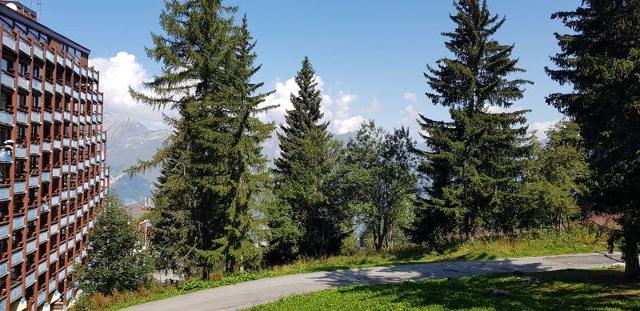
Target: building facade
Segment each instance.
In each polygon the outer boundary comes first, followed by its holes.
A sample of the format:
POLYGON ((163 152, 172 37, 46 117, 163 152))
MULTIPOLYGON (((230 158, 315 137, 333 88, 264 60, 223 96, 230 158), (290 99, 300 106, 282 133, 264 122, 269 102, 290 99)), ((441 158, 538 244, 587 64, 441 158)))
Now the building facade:
POLYGON ((106 134, 102 127, 103 95, 99 90, 99 73, 88 66, 89 50, 38 22, 35 12, 14 1, 0 1, 0 56, 1 60, 0 81, 0 289, 0 310, 43 310, 58 309, 72 302, 76 294, 77 276, 74 272, 75 267, 87 259, 87 232, 92 228, 95 210, 102 205, 108 186, 108 169, 105 162, 106 150, 106 134))

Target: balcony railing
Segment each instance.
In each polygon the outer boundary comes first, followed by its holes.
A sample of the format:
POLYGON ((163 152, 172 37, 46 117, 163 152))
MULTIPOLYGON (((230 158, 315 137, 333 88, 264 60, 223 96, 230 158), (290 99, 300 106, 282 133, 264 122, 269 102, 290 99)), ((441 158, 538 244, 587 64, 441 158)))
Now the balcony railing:
POLYGON ((31 55, 31 49, 29 44, 28 44, 24 39, 19 42, 19 47, 20 51, 26 54, 27 55, 31 55))
POLYGON ((7 87, 13 89, 14 87, 14 77, 5 72, 1 72, 3 73, 0 76, 0 83, 1 83, 7 87))
POLYGON ((16 50, 16 42, 15 37, 10 34, 6 32, 4 32, 3 35, 3 45, 7 46, 9 48, 14 51, 16 50))
POLYGON ((26 246, 26 251, 27 255, 32 253, 36 251, 37 247, 37 244, 35 239, 30 241, 29 241, 26 246))
POLYGON ((10 191, 10 190, 8 187, 8 185, 2 185, 4 186, 0 186, 0 201, 6 201, 11 200, 10 191))
POLYGON ((14 216, 13 221, 13 229, 14 231, 17 230, 24 228, 25 224, 24 223, 24 216, 14 216))
POLYGON ((9 237, 9 228, 8 224, 6 224, 1 226, 0 227, 0 239, 4 239, 9 237))
POLYGON ((32 208, 27 211, 27 219, 28 221, 32 221, 38 218, 38 212, 37 208, 32 208))
POLYGON ((26 189, 25 182, 15 182, 14 185, 14 193, 21 194, 26 192, 26 189))
POLYGON ((4 123, 2 124, 13 126, 13 114, 3 110, 0 110, 0 123, 4 123))
POLYGON ((26 113, 24 112, 18 111, 16 115, 16 122, 26 125, 28 125, 28 118, 26 113))
POLYGON ((20 298, 22 298, 22 287, 20 283, 19 285, 18 285, 11 289, 10 294, 11 298, 10 299, 11 302, 14 302, 20 298))
POLYGON ((31 122, 34 123, 40 124, 41 122, 41 114, 38 112, 33 112, 32 110, 31 115, 31 122))
POLYGON ((4 262, 0 263, 0 277, 6 276, 8 272, 7 261, 5 260, 4 262))
POLYGON ((22 250, 17 250, 19 251, 14 252, 11 257, 11 263, 12 267, 17 266, 15 265, 21 264, 24 260, 24 256, 22 250))

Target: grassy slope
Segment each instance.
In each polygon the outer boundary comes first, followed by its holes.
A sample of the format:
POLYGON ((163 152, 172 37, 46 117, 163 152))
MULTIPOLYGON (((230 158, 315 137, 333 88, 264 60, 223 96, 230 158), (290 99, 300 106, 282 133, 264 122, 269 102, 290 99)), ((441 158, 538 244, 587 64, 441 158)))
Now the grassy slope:
POLYGON ((595 271, 584 271, 575 270, 529 274, 521 276, 505 275, 474 277, 447 280, 443 279, 421 282, 386 285, 355 286, 328 290, 301 296, 290 297, 275 303, 257 307, 251 310, 260 311, 285 310, 346 310, 350 311, 363 310, 563 310, 640 310, 640 284, 623 284, 621 272, 609 270, 595 271), (508 291, 496 295, 493 290, 508 291))
POLYGON ((427 253, 415 248, 383 253, 363 253, 347 256, 337 256, 324 259, 310 260, 301 260, 286 266, 276 267, 258 272, 249 272, 225 277, 219 280, 206 281, 196 280, 175 286, 156 286, 133 293, 116 293, 113 297, 95 296, 91 302, 85 300, 79 304, 77 310, 118 310, 129 306, 185 294, 204 289, 233 284, 262 278, 292 274, 309 272, 403 264, 420 263, 454 260, 476 260, 513 257, 553 255, 584 253, 599 251, 604 251, 606 247, 605 241, 586 229, 576 229, 569 232, 558 233, 551 232, 530 238, 514 240, 505 239, 491 240, 480 240, 463 244, 451 251, 444 254, 427 253), (88 302, 92 306, 87 308, 81 307, 88 302))

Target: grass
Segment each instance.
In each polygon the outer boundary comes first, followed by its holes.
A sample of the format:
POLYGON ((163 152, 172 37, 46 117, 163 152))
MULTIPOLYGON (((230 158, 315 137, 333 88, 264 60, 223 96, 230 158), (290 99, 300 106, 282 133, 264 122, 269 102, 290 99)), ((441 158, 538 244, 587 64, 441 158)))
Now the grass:
POLYGON ((211 288, 264 278, 300 273, 380 266, 435 262, 440 261, 465 260, 479 260, 514 257, 556 255, 597 252, 606 250, 605 237, 601 237, 598 233, 587 228, 577 228, 564 232, 548 231, 535 233, 516 239, 499 238, 495 239, 481 239, 459 245, 443 254, 430 253, 419 247, 410 247, 392 251, 379 253, 362 251, 349 255, 331 257, 323 259, 305 259, 299 260, 289 265, 276 267, 255 272, 248 272, 227 276, 217 280, 194 280, 176 285, 156 285, 134 292, 128 292, 116 293, 110 296, 96 295, 82 299, 75 310, 117 310, 135 305, 211 288))
POLYGON ((384 285, 352 286, 322 291, 306 295, 290 297, 271 304, 256 307, 250 310, 257 311, 296 310, 346 310, 350 311, 367 310, 526 310, 640 310, 640 284, 627 284, 623 282, 622 272, 615 270, 572 270, 566 271, 535 273, 519 275, 500 275, 469 277, 458 279, 439 279, 420 282, 384 285))

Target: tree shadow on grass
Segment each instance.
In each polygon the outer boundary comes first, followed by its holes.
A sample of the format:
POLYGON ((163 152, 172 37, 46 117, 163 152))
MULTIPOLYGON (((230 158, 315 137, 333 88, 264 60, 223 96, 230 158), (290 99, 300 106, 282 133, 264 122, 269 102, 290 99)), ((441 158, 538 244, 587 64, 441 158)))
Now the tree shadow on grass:
POLYGON ((361 286, 338 289, 338 293, 353 294, 360 293, 367 297, 400 304, 406 308, 442 307, 447 310, 475 308, 486 308, 500 310, 640 310, 640 284, 624 284, 621 272, 614 271, 570 270, 568 271, 499 275, 453 279, 434 279, 423 282, 410 282, 401 284, 361 286))

